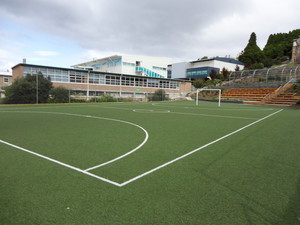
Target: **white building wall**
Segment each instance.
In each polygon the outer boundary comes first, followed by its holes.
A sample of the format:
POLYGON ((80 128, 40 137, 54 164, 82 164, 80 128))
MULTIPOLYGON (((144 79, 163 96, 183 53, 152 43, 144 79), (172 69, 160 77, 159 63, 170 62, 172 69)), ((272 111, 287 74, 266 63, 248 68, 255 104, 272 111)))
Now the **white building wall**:
POLYGON ((136 66, 139 66, 145 68, 162 76, 167 78, 167 67, 171 62, 171 58, 157 57, 144 56, 124 55, 120 56, 116 55, 84 63, 78 64, 72 67, 79 68, 89 68, 93 67, 96 71, 116 73, 130 74, 135 75, 139 75, 142 73, 136 71, 136 66), (114 59, 121 59, 121 63, 112 66, 114 59), (101 64, 101 67, 97 68, 94 65, 101 64), (139 64, 137 65, 137 61, 139 64))
POLYGON ((138 62, 140 63, 139 66, 145 68, 161 75, 166 78, 167 78, 167 65, 171 63, 171 59, 170 58, 160 57, 140 56, 128 55, 123 55, 122 57, 123 67, 123 71, 121 72, 125 73, 127 72, 130 74, 136 74, 135 69, 135 67, 126 65, 125 67, 124 63, 130 63, 137 65, 136 63, 138 62), (156 69, 155 67, 164 68, 164 70, 160 69, 156 69))
MULTIPOLYGON (((220 68, 220 70, 221 72, 223 68, 225 68, 230 71, 235 71, 236 65, 238 64, 229 63, 216 60, 213 61, 214 63, 213 67, 220 68)), ((243 65, 242 65, 238 65, 241 71, 244 67, 243 65)))
POLYGON ((214 61, 212 60, 208 61, 204 61, 193 63, 188 63, 190 64, 188 68, 192 68, 205 67, 215 67, 214 61))
POLYGON ((186 73, 187 65, 190 63, 183 62, 181 63, 176 63, 172 64, 172 74, 171 78, 174 79, 182 78, 186 77, 186 73))

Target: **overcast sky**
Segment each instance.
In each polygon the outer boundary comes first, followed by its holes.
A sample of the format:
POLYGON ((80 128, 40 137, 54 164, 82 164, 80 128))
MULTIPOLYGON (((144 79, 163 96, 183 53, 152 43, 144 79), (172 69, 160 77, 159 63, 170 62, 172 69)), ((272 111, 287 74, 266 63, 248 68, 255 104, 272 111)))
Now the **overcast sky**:
POLYGON ((63 0, 0 0, 0 71, 4 71, 21 62, 23 58, 27 58, 27 63, 53 66, 66 67, 89 60, 119 54, 158 56, 172 58, 174 62, 195 60, 202 57, 226 56, 237 57, 247 44, 251 33, 256 32, 258 45, 263 49, 270 34, 286 32, 300 28, 300 0, 223 0, 217 1, 197 0, 63 0))

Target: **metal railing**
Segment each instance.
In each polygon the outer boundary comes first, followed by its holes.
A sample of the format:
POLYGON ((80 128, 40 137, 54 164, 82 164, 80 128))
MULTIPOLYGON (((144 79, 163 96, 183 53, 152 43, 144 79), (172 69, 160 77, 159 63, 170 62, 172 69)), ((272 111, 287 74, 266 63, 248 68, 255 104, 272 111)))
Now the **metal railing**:
POLYGON ((233 86, 237 87, 242 86, 265 87, 269 87, 271 86, 276 88, 281 86, 288 82, 293 83, 300 79, 300 65, 296 66, 287 66, 283 67, 271 68, 251 70, 235 71, 231 72, 227 81, 228 82, 223 82, 225 86, 233 86))

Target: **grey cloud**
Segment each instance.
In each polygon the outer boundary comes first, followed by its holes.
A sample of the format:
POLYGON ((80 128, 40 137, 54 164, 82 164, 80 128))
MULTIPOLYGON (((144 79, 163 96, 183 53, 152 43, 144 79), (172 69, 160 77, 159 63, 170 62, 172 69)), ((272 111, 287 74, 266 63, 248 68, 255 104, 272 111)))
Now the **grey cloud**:
POLYGON ((201 45, 205 43, 198 43, 199 37, 198 36, 203 28, 211 24, 225 16, 239 10, 247 10, 248 6, 248 1, 227 0, 219 1, 189 0, 179 1, 169 0, 127 0, 129 1, 117 0, 104 1, 90 0, 83 1, 77 0, 72 1, 62 0, 51 0, 47 1, 33 0, 24 1, 18 0, 2 0, 0 4, 0 12, 11 16, 23 24, 36 30, 59 36, 74 41, 84 48, 97 50, 122 52, 130 54, 138 54, 180 57, 188 53, 188 51, 195 51, 195 44, 201 45))

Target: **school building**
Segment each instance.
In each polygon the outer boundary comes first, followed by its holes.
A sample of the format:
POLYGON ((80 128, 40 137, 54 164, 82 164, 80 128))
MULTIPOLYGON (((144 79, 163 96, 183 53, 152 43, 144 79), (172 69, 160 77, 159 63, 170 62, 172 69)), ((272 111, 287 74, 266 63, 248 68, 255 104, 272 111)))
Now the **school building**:
POLYGON ((228 71, 243 70, 245 65, 241 62, 235 59, 226 57, 213 57, 215 58, 203 59, 199 59, 195 61, 188 62, 184 62, 176 63, 168 65, 168 78, 177 79, 192 80, 198 78, 205 78, 209 77, 212 70, 213 70, 217 73, 221 72, 223 68, 227 69, 228 71))
POLYGON ((148 95, 159 89, 164 89, 169 98, 174 99, 184 97, 191 91, 192 87, 191 82, 174 79, 152 77, 145 74, 143 76, 134 74, 128 74, 117 72, 107 72, 89 69, 88 66, 79 65, 73 66, 75 68, 65 68, 22 63, 15 65, 12 69, 12 79, 24 76, 27 74, 35 74, 42 73, 44 77, 49 77, 55 87, 62 86, 72 91, 73 95, 72 97, 82 97, 89 98, 99 96, 106 94, 116 97, 128 98, 129 97, 141 100, 146 100, 148 95))

